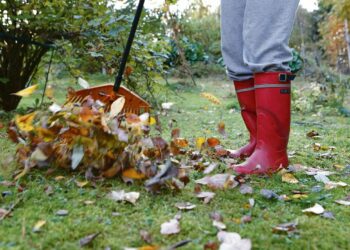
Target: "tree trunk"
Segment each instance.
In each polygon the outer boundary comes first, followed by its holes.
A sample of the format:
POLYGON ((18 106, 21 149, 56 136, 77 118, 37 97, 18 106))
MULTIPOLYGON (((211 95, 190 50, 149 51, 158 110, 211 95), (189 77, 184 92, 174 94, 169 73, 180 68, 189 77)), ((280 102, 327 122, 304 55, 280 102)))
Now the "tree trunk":
POLYGON ((36 69, 47 50, 46 48, 36 47, 13 42, 9 42, 3 45, 0 49, 0 109, 7 111, 11 111, 16 109, 21 99, 20 97, 11 94, 21 90, 25 88, 28 82, 34 74, 36 69))
POLYGON ((348 59, 349 71, 350 69, 350 37, 349 32, 348 21, 346 18, 344 21, 344 26, 345 38, 347 47, 348 55, 348 59))

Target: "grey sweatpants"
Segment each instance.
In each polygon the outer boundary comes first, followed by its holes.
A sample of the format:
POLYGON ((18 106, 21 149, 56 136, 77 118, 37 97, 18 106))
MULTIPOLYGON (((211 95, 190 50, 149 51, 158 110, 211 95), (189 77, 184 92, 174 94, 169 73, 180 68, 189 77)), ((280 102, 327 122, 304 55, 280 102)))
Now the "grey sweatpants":
POLYGON ((240 81, 249 79, 253 77, 254 72, 283 71, 290 71, 288 64, 292 59, 291 50, 288 45, 294 22, 296 11, 300 0, 221 0, 221 8, 222 52, 225 63, 227 67, 228 76, 233 80, 240 81))

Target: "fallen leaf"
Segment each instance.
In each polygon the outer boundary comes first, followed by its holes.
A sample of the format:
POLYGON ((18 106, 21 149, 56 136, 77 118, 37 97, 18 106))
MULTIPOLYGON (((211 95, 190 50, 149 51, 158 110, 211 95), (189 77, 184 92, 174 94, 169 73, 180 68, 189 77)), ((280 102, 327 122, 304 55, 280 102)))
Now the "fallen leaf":
POLYGON ((279 197, 276 193, 271 190, 266 189, 262 189, 260 193, 264 198, 269 199, 279 199, 279 197))
POLYGON ((348 185, 347 183, 343 182, 336 182, 330 181, 326 183, 325 184, 325 188, 326 190, 330 190, 338 187, 347 187, 348 185))
POLYGON ((220 231, 217 236, 219 241, 221 242, 220 249, 221 250, 249 250, 253 247, 252 246, 251 240, 247 239, 242 239, 240 235, 237 233, 235 233, 220 231))
POLYGON ((286 223, 278 225, 273 228, 273 232, 276 233, 282 233, 293 234, 297 232, 298 231, 297 228, 298 223, 294 222, 288 222, 290 223, 286 223))
POLYGON ((328 211, 327 211, 325 212, 321 215, 321 216, 327 219, 330 219, 335 220, 335 218, 332 212, 328 211))
POLYGON ((253 188, 247 184, 242 184, 240 187, 240 193, 244 195, 247 194, 253 194, 253 188))
POLYGON ((14 182, 3 180, 5 181, 1 181, 0 184, 1 186, 8 187, 12 187, 16 185, 16 183, 14 182))
POLYGON ((61 216, 67 216, 69 214, 68 210, 58 210, 56 213, 56 215, 61 216))
POLYGON ((178 139, 174 139, 174 142, 177 147, 183 148, 188 147, 189 144, 187 140, 183 138, 176 138, 178 139))
POLYGON ((54 89, 52 85, 48 85, 45 91, 45 96, 49 98, 50 99, 54 98, 54 89))
POLYGON ((218 244, 215 242, 209 242, 204 245, 204 250, 218 250, 219 248, 218 244))
POLYGON ((215 193, 211 192, 198 192, 200 193, 196 194, 196 197, 200 199, 203 199, 204 200, 204 204, 206 204, 210 203, 211 200, 215 197, 215 193))
POLYGON ((215 170, 218 166, 218 163, 212 163, 202 172, 205 174, 209 174, 215 170))
POLYGON ((26 132, 30 132, 30 131, 34 130, 33 123, 36 113, 35 112, 22 116, 17 115, 15 116, 15 120, 16 126, 17 126, 19 130, 26 132))
POLYGON ((55 103, 53 103, 49 108, 50 111, 54 114, 59 112, 62 111, 62 107, 59 105, 55 103))
POLYGON ((113 191, 107 195, 108 198, 115 201, 126 201, 131 203, 135 205, 140 196, 140 193, 136 192, 131 192, 127 193, 123 190, 119 191, 113 191))
POLYGON ((55 181, 59 181, 65 179, 65 177, 63 176, 57 176, 53 179, 55 179, 55 181))
POLYGON ((221 230, 225 230, 227 228, 225 224, 223 222, 215 220, 213 220, 212 225, 217 228, 217 229, 221 231, 221 230))
POLYGON ((93 234, 86 236, 79 240, 80 247, 84 247, 85 246, 90 245, 95 238, 100 235, 100 233, 96 233, 94 234, 93 234))
POLYGON ((162 103, 161 106, 163 110, 170 110, 174 104, 175 103, 168 102, 170 103, 162 103))
POLYGON ((153 243, 152 242, 152 238, 151 234, 147 231, 145 230, 141 230, 140 233, 141 239, 145 242, 149 244, 153 243))
POLYGON ((154 117, 150 117, 149 125, 151 126, 156 124, 157 122, 155 118, 154 117))
POLYGON ((252 217, 248 215, 246 215, 241 218, 241 222, 244 224, 252 222, 252 217))
POLYGON ((54 194, 54 190, 52 186, 50 185, 48 186, 46 186, 44 190, 46 195, 50 196, 50 195, 54 194))
POLYGON ((196 206, 196 205, 193 204, 189 202, 179 202, 181 203, 176 203, 175 206, 180 210, 192 210, 197 207, 196 206))
POLYGON ((350 201, 340 200, 338 200, 334 201, 338 204, 346 206, 350 206, 350 201))
POLYGON ((319 133, 317 131, 313 130, 307 133, 307 137, 312 138, 319 137, 319 133))
POLYGON ((218 125, 218 131, 225 139, 227 136, 227 134, 225 128, 225 124, 222 120, 218 125))
POLYGON ((213 148, 219 145, 221 144, 219 143, 221 143, 219 139, 212 137, 207 139, 207 143, 209 147, 213 147, 213 148))
POLYGON ((111 119, 119 115, 119 113, 123 110, 125 103, 125 97, 122 96, 112 103, 110 112, 109 116, 111 119))
POLYGON ((170 221, 166 222, 161 225, 161 231, 160 231, 162 235, 167 235, 178 234, 180 231, 180 225, 179 221, 175 219, 171 219, 170 221))
POLYGON ((299 182, 295 176, 293 174, 289 173, 286 173, 282 175, 282 181, 286 183, 295 184, 299 183, 299 182))
POLYGON ((76 145, 73 149, 72 158, 71 169, 74 170, 78 167, 84 156, 84 149, 83 145, 76 145))
POLYGON ((81 181, 75 181, 76 185, 80 188, 82 188, 89 184, 89 181, 85 181, 79 182, 81 181))
POLYGON ((199 151, 201 149, 203 145, 206 141, 207 140, 203 137, 200 137, 196 139, 196 147, 199 151))
POLYGON ((234 175, 226 174, 216 174, 218 175, 208 176, 207 176, 201 179, 195 181, 195 183, 203 185, 207 185, 209 188, 214 189, 231 189, 237 187, 239 183, 236 180, 235 182, 235 177, 234 175))
POLYGON ((87 89, 90 88, 90 84, 85 80, 83 78, 79 77, 77 80, 77 82, 83 89, 87 89))
POLYGON ((0 218, 2 218, 9 214, 11 212, 5 209, 1 208, 0 208, 0 218))
POLYGON ((143 173, 139 172, 133 168, 128 168, 130 169, 127 169, 122 172, 122 176, 125 178, 138 180, 145 179, 146 177, 143 173))
POLYGON ((214 104, 219 105, 221 104, 221 102, 217 97, 210 93, 204 92, 199 95, 202 97, 203 97, 208 100, 214 104))
POLYGON ((22 97, 27 97, 33 94, 38 88, 38 84, 34 85, 33 85, 22 90, 12 94, 13 95, 19 96, 22 97))
POLYGON ((221 215, 222 214, 216 211, 212 212, 211 211, 210 215, 209 215, 211 219, 217 221, 221 221, 222 223, 223 219, 223 216, 221 215))
POLYGON ((83 202, 85 203, 83 204, 87 205, 91 205, 95 204, 95 201, 87 200, 83 202))
POLYGON ((310 213, 314 214, 319 215, 323 214, 325 211, 325 209, 321 206, 322 205, 316 204, 312 207, 307 209, 302 210, 303 213, 310 213))
POLYGON ((39 232, 42 227, 46 224, 46 221, 45 220, 42 220, 38 221, 35 225, 32 230, 34 232, 39 232))
POLYGON ((46 155, 44 153, 38 146, 33 152, 31 156, 31 159, 37 161, 46 161, 49 157, 46 155))

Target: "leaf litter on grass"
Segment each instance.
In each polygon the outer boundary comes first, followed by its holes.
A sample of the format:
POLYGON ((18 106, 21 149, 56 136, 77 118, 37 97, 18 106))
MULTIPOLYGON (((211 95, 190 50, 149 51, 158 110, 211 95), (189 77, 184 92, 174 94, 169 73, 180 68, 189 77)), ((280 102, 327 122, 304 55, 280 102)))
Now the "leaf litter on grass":
MULTIPOLYGON (((149 113, 139 116, 132 114, 120 114, 124 104, 122 100, 113 105, 111 113, 105 113, 102 104, 88 99, 82 106, 66 107, 56 107, 51 110, 33 113, 23 116, 17 116, 10 126, 10 136, 14 142, 21 142, 17 152, 17 159, 24 166, 25 174, 34 168, 41 168, 53 164, 69 171, 85 172, 97 179, 120 177, 127 183, 144 182, 148 190, 157 193, 163 186, 175 190, 181 190, 189 180, 186 172, 195 168, 195 164, 199 166, 198 170, 207 176, 196 181, 214 191, 221 189, 232 189, 239 185, 241 194, 252 194, 254 190, 250 185, 238 181, 234 175, 222 174, 209 175, 216 171, 220 163, 228 163, 227 152, 221 145, 220 140, 214 137, 201 137, 196 139, 194 143, 189 140, 180 137, 180 128, 173 129, 171 133, 171 141, 166 141, 160 137, 151 137, 150 128, 154 122, 158 130, 162 130, 157 117, 151 125, 149 113), (62 162, 56 162, 57 157, 62 162)), ((347 186, 342 182, 331 182, 328 177, 332 172, 326 170, 311 168, 302 169, 309 175, 318 176, 323 183, 331 189, 340 186, 347 186)), ((176 234, 180 232, 179 218, 175 218, 162 224, 164 234, 176 234)), ((238 241, 242 243, 240 236, 227 233, 227 237, 222 235, 221 240, 222 249, 232 249, 238 241)), ((137 198, 126 198, 128 193, 121 191, 112 191, 108 197, 117 201, 126 201, 136 204, 137 198)), ((203 200, 206 205, 216 196, 214 192, 199 191, 194 195, 203 200)), ((291 184, 300 184, 292 171, 282 174, 282 181, 291 184)), ((261 190, 261 194, 264 198, 283 200, 283 197, 270 190, 261 190)), ((322 211, 317 208, 310 208, 308 212, 321 215, 326 218, 335 218, 330 211, 322 211)), ((195 208, 195 204, 187 203, 179 203, 175 205, 181 210, 190 210, 195 208)), ((227 226, 221 221, 213 219, 213 225, 222 232, 227 226)), ((222 136, 226 137, 225 125, 222 121, 218 126, 218 131, 222 136)), ((251 222, 251 216, 246 215, 241 218, 242 223, 251 222)), ((88 184, 89 180, 76 183, 82 188, 88 184)), ((326 150, 326 148, 315 144, 313 149, 326 150)), ((255 200, 250 198, 250 209, 254 206, 255 200)), ((348 204, 346 200, 339 200, 342 205, 348 204)), ((293 231, 291 226, 286 226, 286 231, 293 231)), ((243 239, 243 246, 249 246, 248 242, 243 239)))

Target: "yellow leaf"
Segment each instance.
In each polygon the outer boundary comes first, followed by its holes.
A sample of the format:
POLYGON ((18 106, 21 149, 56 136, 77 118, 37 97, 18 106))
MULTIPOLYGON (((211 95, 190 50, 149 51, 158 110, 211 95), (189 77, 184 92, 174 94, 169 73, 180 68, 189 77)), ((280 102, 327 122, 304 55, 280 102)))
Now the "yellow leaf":
POLYGON ((16 115, 15 120, 15 122, 20 131, 29 132, 33 130, 34 130, 34 128, 32 124, 36 114, 35 112, 22 116, 16 115))
POLYGON ((204 137, 200 137, 196 139, 196 148, 200 150, 205 142, 206 142, 206 139, 204 137))
POLYGON ((137 172, 134 168, 130 168, 125 170, 124 170, 122 174, 123 176, 123 177, 131 179, 144 179, 146 176, 142 173, 137 172))
POLYGON ((282 181, 288 183, 295 184, 299 183, 299 182, 293 174, 289 173, 286 173, 282 175, 282 181))
POLYGON ((36 85, 34 85, 22 90, 15 93, 12 94, 18 96, 23 97, 27 97, 34 93, 38 88, 38 87, 37 83, 36 85))
POLYGON ((89 181, 85 181, 81 182, 77 181, 75 182, 78 187, 82 188, 89 184, 89 181))
POLYGON ((33 228, 33 232, 39 232, 42 226, 43 226, 47 223, 46 222, 45 220, 41 220, 37 222, 33 228))
POLYGON ((63 176, 57 176, 56 175, 55 180, 58 181, 65 179, 65 177, 63 176))
POLYGON ((206 92, 200 94, 200 95, 208 100, 213 103, 217 105, 220 105, 221 103, 221 102, 217 97, 210 93, 204 93, 206 92))
POLYGON ((45 95, 50 99, 52 99, 54 96, 54 90, 52 86, 50 85, 48 86, 47 87, 45 91, 45 95))
POLYGON ((149 125, 153 125, 157 123, 155 118, 154 117, 150 117, 150 120, 149 125))
POLYGON ((306 194, 295 194, 291 197, 294 199, 301 199, 308 198, 308 195, 306 194))

